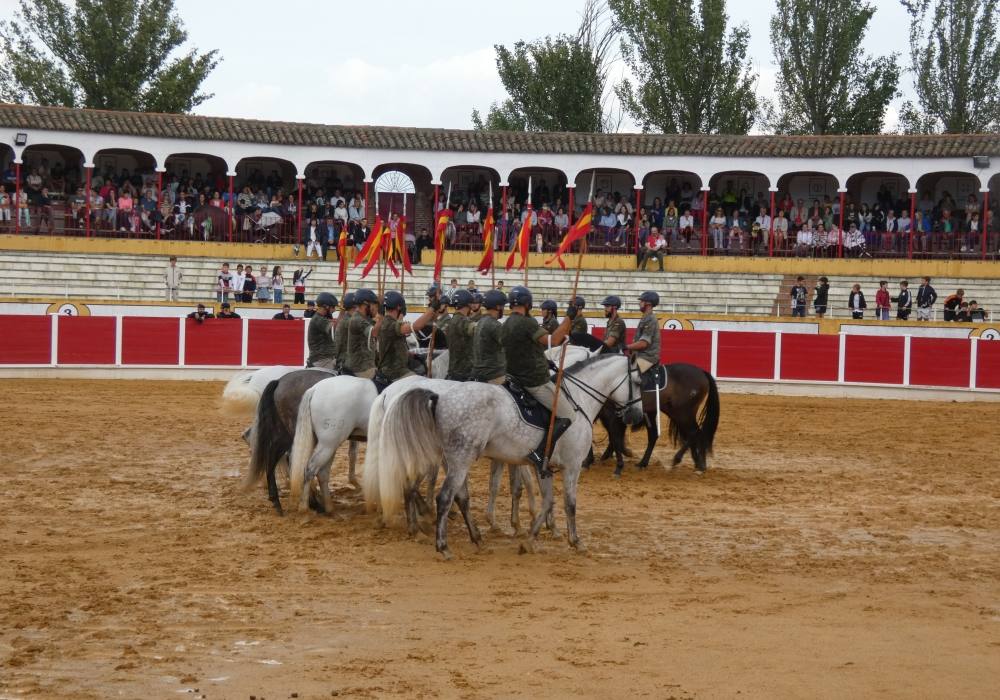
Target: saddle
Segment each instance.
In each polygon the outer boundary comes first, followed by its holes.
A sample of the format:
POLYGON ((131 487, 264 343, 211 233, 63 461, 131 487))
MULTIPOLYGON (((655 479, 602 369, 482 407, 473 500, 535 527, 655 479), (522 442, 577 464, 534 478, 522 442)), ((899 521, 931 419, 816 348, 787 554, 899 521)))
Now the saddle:
POLYGON ((661 364, 651 368, 641 375, 641 390, 644 392, 652 392, 661 390, 666 386, 667 380, 667 376, 666 367, 661 364))
POLYGON ((375 386, 378 396, 393 382, 390 380, 384 376, 377 372, 372 379, 372 381, 375 386))
POLYGON ((513 399, 520 413, 521 420, 530 426, 538 428, 544 431, 548 429, 551 412, 515 381, 508 376, 503 386, 513 399))

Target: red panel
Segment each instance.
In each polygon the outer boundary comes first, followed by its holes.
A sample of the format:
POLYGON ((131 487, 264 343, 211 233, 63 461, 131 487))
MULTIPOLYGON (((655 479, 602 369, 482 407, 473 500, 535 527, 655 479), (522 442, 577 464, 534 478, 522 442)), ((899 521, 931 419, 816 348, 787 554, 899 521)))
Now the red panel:
POLYGON ((869 336, 848 334, 845 340, 845 381, 850 382, 897 384, 903 384, 904 342, 903 336, 869 336))
POLYGON ((180 326, 177 318, 141 317, 124 317, 122 331, 122 365, 142 364, 147 365, 177 365, 179 361, 179 336, 180 326))
POLYGON ((970 339, 914 337, 911 339, 910 358, 910 385, 946 386, 951 387, 969 387, 970 369, 970 339))
POLYGON ((774 369, 775 334, 770 332, 754 332, 718 331, 717 373, 718 377, 764 379, 773 379, 774 369))
POLYGON ((685 363, 694 365, 706 371, 711 371, 711 343, 712 335, 711 331, 683 330, 661 330, 661 360, 664 364, 685 363))
POLYGON ((977 371, 976 384, 977 388, 983 388, 1000 389, 1000 340, 985 340, 979 339, 977 350, 977 371))
POLYGON ((49 364, 51 360, 51 320, 50 316, 0 315, 0 364, 49 364))
POLYGON ((80 316, 60 316, 58 322, 58 364, 86 364, 115 365, 115 345, 116 319, 112 317, 80 316))
POLYGON ((193 320, 187 320, 185 343, 185 365, 229 366, 241 364, 242 346, 242 320, 209 319, 199 323, 193 320))
POLYGON ((791 380, 828 381, 836 382, 838 378, 839 362, 839 336, 795 333, 782 333, 781 338, 781 378, 791 380))
POLYGON ((257 320, 248 320, 248 346, 247 364, 253 366, 284 365, 302 365, 303 361, 305 325, 303 321, 257 320))

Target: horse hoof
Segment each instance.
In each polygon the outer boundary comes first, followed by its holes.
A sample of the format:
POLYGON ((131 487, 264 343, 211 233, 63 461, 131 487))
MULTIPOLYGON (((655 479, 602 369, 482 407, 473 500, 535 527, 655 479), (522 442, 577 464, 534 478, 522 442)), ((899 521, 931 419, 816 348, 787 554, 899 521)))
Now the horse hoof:
POLYGON ((453 555, 451 553, 448 549, 439 550, 441 554, 443 561, 450 561, 453 559, 453 555))
POLYGON ((645 471, 648 467, 648 463, 641 462, 636 465, 636 469, 640 471, 645 471))
POLYGON ((632 458, 635 456, 633 451, 631 448, 625 447, 623 450, 623 454, 625 457, 632 458))
POLYGON ((531 540, 527 540, 521 543, 520 542, 518 553, 521 555, 528 554, 532 554, 535 552, 535 548, 534 544, 531 540))
POLYGON ((620 480, 622 476, 621 472, 616 470, 613 475, 614 480, 620 480))

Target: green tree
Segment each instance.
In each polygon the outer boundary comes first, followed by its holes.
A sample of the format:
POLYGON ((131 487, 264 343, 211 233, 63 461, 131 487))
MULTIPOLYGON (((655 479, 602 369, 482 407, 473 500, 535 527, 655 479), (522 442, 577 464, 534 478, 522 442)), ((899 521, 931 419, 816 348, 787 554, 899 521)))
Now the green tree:
POLYGON ((174 0, 76 0, 71 4, 62 0, 21 0, 20 9, 11 21, 0 23, 0 97, 3 101, 130 111, 187 112, 211 96, 198 91, 201 84, 218 63, 217 51, 175 53, 188 37, 174 9, 174 0))
POLYGON ((897 95, 900 70, 896 56, 870 58, 862 50, 868 24, 876 9, 862 0, 777 0, 777 13, 771 18, 771 41, 778 69, 778 113, 770 125, 777 133, 806 134, 869 134, 882 132, 887 105, 897 95))
POLYGON ((544 131, 595 132, 604 130, 601 98, 604 84, 599 66, 590 47, 573 37, 560 35, 531 43, 517 42, 512 51, 501 45, 495 45, 499 76, 510 97, 502 102, 492 104, 485 121, 475 109, 471 117, 476 129, 544 131))
POLYGON ((745 25, 736 26, 727 33, 728 17, 725 11, 725 0, 701 0, 696 9, 692 0, 609 0, 609 6, 615 15, 622 38, 622 57, 637 81, 623 80, 616 89, 627 113, 647 131, 670 133, 713 133, 746 134, 757 120, 756 75, 747 56, 750 29, 745 25))
POLYGON ((903 0, 902 5, 910 12, 911 69, 914 75, 916 102, 906 102, 901 113, 901 125, 907 133, 971 133, 1000 131, 1000 45, 997 38, 997 30, 1000 13, 997 0, 937 0, 931 12, 931 0, 903 0))

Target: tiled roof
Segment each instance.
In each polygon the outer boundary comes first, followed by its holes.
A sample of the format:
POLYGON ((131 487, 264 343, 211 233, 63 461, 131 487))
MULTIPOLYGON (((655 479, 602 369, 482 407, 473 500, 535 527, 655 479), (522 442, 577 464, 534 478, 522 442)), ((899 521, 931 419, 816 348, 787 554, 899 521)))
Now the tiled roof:
POLYGON ((797 136, 756 136, 568 133, 546 132, 496 132, 465 130, 367 126, 341 126, 167 114, 123 112, 0 104, 0 127, 114 134, 144 137, 160 137, 187 140, 212 140, 281 145, 473 152, 610 154, 615 155, 830 158, 835 157, 874 157, 879 158, 1000 156, 1000 134, 949 135, 797 136))

